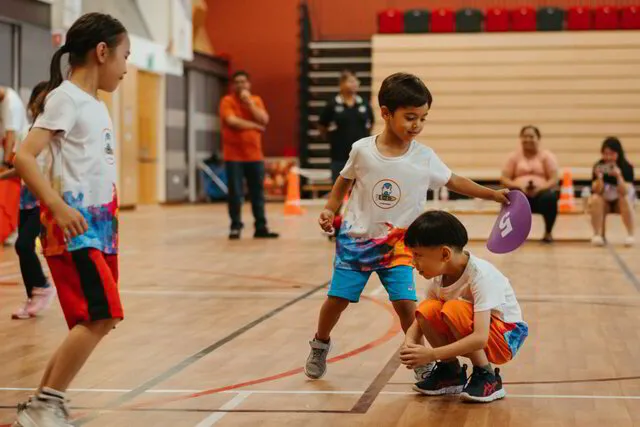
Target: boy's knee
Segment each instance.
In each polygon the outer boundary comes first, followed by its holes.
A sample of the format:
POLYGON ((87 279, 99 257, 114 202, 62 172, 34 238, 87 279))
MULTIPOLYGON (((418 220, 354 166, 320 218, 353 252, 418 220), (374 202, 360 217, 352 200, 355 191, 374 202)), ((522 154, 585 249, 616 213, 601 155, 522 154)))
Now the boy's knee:
POLYGON ((424 300, 419 306, 417 310, 417 314, 421 315, 427 322, 432 323, 441 321, 441 312, 443 307, 443 303, 438 300, 424 300))
POLYGON ((334 296, 328 296, 326 302, 326 303, 336 307, 340 307, 344 308, 348 307, 349 304, 351 304, 351 301, 345 298, 334 296))
POLYGON ((461 300, 451 300, 444 303, 441 312, 443 318, 448 325, 454 327, 458 331, 464 333, 473 322, 473 306, 468 302, 461 300))

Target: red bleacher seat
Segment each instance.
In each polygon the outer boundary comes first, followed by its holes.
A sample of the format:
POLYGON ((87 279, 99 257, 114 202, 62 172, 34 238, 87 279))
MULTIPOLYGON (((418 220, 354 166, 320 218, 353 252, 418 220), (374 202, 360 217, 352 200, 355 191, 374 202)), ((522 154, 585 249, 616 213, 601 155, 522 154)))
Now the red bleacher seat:
POLYGON ((568 9, 567 14, 567 30, 589 30, 593 28, 592 11, 588 7, 576 6, 568 9))
POLYGON ((486 11, 485 24, 485 30, 488 32, 494 32, 509 31, 509 15, 508 10, 500 8, 491 8, 486 11))
POLYGON ((446 33, 455 31, 455 15, 453 11, 449 9, 440 8, 433 11, 431 18, 431 32, 440 33, 446 33))
POLYGON ((404 15, 402 11, 395 9, 389 9, 381 11, 378 15, 378 33, 404 33, 404 15))
POLYGON ((620 14, 620 29, 640 29, 640 6, 627 6, 621 7, 620 14))
POLYGON ((531 7, 522 7, 511 11, 511 31, 536 31, 536 20, 537 14, 535 9, 531 7))
POLYGON ((602 6, 595 9, 594 24, 594 28, 598 30, 614 30, 619 28, 620 23, 619 16, 620 16, 617 8, 612 6, 602 6))

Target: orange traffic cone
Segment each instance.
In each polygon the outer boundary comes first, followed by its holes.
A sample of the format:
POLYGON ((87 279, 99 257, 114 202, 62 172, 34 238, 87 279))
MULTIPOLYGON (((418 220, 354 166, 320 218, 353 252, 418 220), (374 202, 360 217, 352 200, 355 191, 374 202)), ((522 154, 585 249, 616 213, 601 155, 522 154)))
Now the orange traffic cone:
POLYGON ((284 209, 284 215, 301 215, 305 213, 304 209, 300 205, 300 182, 298 173, 297 168, 291 168, 288 174, 287 183, 287 192, 284 209))
POLYGON ((572 173, 570 169, 565 169, 563 174, 563 178, 560 195, 559 206, 559 211, 564 213, 568 212, 572 212, 576 210, 574 191, 572 176, 572 173))

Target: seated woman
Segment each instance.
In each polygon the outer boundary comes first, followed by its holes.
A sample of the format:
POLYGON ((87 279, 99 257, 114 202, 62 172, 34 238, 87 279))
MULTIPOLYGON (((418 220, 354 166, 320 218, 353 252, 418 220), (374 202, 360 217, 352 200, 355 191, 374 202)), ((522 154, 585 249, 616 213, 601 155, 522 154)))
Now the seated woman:
POLYGON ((540 148, 541 133, 537 127, 529 125, 522 128, 520 132, 521 148, 510 155, 502 172, 501 183, 508 188, 520 190, 526 194, 533 212, 543 215, 545 224, 545 232, 542 241, 546 243, 553 243, 552 230, 556 220, 558 209, 557 201, 558 167, 556 158, 550 151, 540 148))
POLYGON ((601 150, 602 158, 594 165, 592 181, 592 196, 590 202, 590 212, 594 235, 591 242, 598 247, 604 245, 604 224, 606 214, 611 212, 620 213, 623 222, 628 234, 624 244, 631 247, 634 243, 634 204, 635 200, 634 175, 634 168, 626 159, 622 145, 617 137, 609 137, 604 140, 601 150))

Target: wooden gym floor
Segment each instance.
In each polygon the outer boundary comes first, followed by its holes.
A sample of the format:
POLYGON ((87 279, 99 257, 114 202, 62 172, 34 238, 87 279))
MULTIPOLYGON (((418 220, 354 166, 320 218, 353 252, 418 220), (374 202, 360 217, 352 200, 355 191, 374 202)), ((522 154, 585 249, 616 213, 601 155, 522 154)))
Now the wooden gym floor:
MULTIPOLYGON (((324 380, 309 382, 301 372, 330 273, 333 249, 315 225, 318 208, 312 207, 304 217, 283 218, 281 205, 269 204, 270 225, 283 234, 279 241, 252 241, 250 226, 241 242, 227 241, 227 219, 224 205, 144 208, 122 214, 121 286, 127 318, 102 344, 73 384, 70 395, 77 426, 188 426, 351 426, 513 426, 640 426, 640 278, 639 249, 625 249, 618 244, 622 235, 618 217, 609 220, 610 247, 592 248, 584 239, 590 235, 586 216, 561 216, 556 235, 564 239, 549 247, 532 240, 514 253, 502 256, 489 254, 480 239, 488 235, 493 217, 463 216, 475 240, 468 248, 495 263, 513 282, 532 334, 515 360, 503 368, 507 399, 485 406, 461 404, 454 398, 425 398, 411 392, 412 373, 399 366, 396 353, 403 339, 379 281, 371 281, 360 304, 349 307, 334 333, 333 361, 324 380)), ((10 312, 23 298, 16 258, 11 249, 0 253, 0 427, 13 421, 16 402, 24 400, 37 385, 48 358, 67 332, 57 303, 42 317, 28 321, 10 321, 10 312)), ((540 221, 536 218, 535 233, 539 235, 540 221)))

